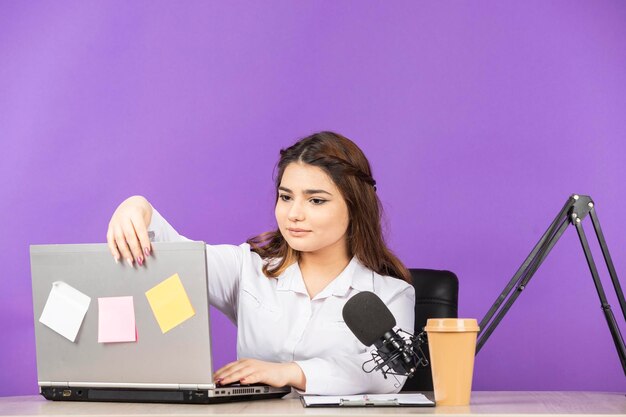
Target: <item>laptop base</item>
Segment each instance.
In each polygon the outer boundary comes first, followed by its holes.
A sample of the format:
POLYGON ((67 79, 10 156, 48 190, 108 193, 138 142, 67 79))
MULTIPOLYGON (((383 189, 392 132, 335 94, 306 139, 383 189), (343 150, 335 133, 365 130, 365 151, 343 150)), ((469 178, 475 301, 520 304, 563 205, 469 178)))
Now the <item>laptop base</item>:
POLYGON ((124 389, 78 387, 40 387, 40 394, 48 400, 58 401, 126 402, 149 403, 175 403, 198 404, 211 404, 277 398, 281 398, 290 392, 283 389, 278 389, 274 392, 266 392, 267 386, 258 387, 251 386, 240 388, 240 393, 234 393, 230 395, 215 395, 215 391, 211 392, 207 390, 170 390, 124 389))

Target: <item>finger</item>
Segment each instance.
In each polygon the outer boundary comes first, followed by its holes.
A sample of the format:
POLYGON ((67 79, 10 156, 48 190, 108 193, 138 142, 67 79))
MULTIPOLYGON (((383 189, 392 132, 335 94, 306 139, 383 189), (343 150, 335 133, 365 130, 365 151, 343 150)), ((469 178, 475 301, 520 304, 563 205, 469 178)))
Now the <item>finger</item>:
POLYGON ((107 244, 112 255, 116 263, 119 263, 120 258, 120 254, 117 248, 113 231, 113 230, 110 225, 107 232, 107 244))
POLYGON ((243 365, 241 360, 233 362, 232 362, 224 366, 214 373, 214 379, 219 379, 223 378, 238 369, 242 367, 243 365))
POLYGON ((139 241, 137 237, 136 232, 130 219, 126 219, 123 223, 123 229, 125 238, 128 245, 132 254, 131 261, 131 266, 133 258, 139 265, 143 265, 143 252, 140 246, 139 241))
POLYGON ((114 234, 115 243, 121 255, 132 268, 132 255, 126 241, 123 230, 119 227, 115 229, 114 234))
POLYGON ((223 384, 228 384, 239 381, 243 378, 244 379, 255 372, 254 368, 246 366, 224 377, 221 382, 223 384))
POLYGON ((217 371, 216 372, 216 373, 235 367, 247 364, 247 363, 251 361, 248 359, 240 359, 229 363, 225 365, 217 371))
POLYGON ((150 254, 151 246, 148 234, 147 228, 143 219, 140 215, 132 215, 130 219, 133 225, 139 240, 143 255, 147 258, 150 254))
POLYGON ((240 379, 241 384, 253 384, 257 383, 262 382, 262 378, 260 373, 258 372, 252 372, 252 373, 240 379))
POLYGON ((220 383, 225 384, 237 381, 238 379, 237 375, 243 371, 248 368, 253 369, 248 362, 241 361, 237 361, 230 364, 221 369, 215 376, 214 379, 220 383))

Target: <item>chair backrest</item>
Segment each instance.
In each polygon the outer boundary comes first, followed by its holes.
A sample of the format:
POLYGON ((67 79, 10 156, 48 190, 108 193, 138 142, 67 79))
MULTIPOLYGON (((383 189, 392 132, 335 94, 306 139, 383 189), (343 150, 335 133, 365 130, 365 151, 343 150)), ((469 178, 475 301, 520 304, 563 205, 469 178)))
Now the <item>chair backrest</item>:
MULTIPOLYGON (((458 277, 450 271, 425 269, 410 269, 416 294, 415 317, 415 334, 420 333, 425 325, 428 318, 458 318, 458 277)), ((433 391, 431 368, 429 364, 427 367, 418 367, 414 376, 405 383, 402 391, 433 391)), ((426 345, 425 353, 429 359, 428 347, 426 345)))

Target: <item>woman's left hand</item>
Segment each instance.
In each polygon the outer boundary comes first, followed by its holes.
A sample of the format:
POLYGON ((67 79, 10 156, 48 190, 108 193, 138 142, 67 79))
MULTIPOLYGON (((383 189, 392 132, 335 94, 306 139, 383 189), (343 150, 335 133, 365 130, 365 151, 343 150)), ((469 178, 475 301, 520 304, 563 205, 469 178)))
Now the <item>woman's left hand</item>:
POLYGON ((269 362, 253 359, 242 359, 226 365, 214 373, 214 379, 217 384, 225 385, 238 381, 243 384, 264 383, 275 387, 292 386, 303 391, 306 385, 304 374, 299 366, 295 362, 287 363, 277 363, 269 362))

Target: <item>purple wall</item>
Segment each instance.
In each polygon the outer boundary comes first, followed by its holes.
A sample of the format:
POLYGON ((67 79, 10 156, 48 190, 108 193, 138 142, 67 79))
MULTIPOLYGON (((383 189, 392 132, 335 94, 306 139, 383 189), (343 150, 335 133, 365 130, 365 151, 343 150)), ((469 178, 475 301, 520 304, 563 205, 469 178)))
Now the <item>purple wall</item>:
MULTIPOLYGON (((272 171, 280 148, 309 133, 324 129, 336 130, 355 140, 369 156, 387 214, 390 245, 409 266, 452 269, 461 280, 460 315, 481 318, 572 192, 593 196, 622 283, 626 288, 626 224, 623 220, 626 140, 626 3, 619 1, 376 2, 184 2, 9 2, 0 3, 0 237, 2 262, 0 300, 0 396, 37 393, 28 245, 38 243, 104 242, 107 223, 116 205, 134 193, 144 194, 183 235, 213 243, 238 243, 273 226, 272 171)), ((626 390, 626 384, 575 231, 569 229, 476 360, 475 390, 626 390)), ((214 333, 223 336, 215 350, 219 365, 234 359, 235 331, 223 317, 214 314, 214 333)), ((624 334, 626 329, 614 297, 609 297, 624 334)), ((600 269, 608 292, 612 292, 605 268, 600 269)))

